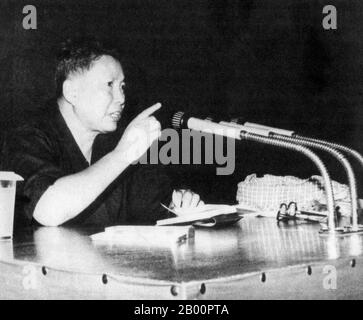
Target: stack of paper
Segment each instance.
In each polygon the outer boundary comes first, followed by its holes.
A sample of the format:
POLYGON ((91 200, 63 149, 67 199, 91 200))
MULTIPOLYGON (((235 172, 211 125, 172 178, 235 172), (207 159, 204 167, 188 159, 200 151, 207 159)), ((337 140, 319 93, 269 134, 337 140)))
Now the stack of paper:
POLYGON ((103 232, 91 235, 91 239, 98 242, 112 244, 119 244, 129 246, 163 246, 173 244, 179 244, 194 238, 194 228, 189 226, 184 227, 182 226, 170 226, 166 227, 162 226, 137 226, 130 225, 126 226, 115 226, 107 228, 103 232))

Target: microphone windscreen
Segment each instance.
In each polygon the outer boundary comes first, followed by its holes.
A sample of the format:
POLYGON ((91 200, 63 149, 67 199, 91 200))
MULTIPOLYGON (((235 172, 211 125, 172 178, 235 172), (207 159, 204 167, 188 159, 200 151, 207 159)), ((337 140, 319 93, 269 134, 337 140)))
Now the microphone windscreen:
POLYGON ((173 128, 172 123, 172 119, 177 110, 171 109, 169 106, 169 108, 166 106, 162 106, 162 107, 152 114, 160 123, 161 125, 161 129, 173 128))

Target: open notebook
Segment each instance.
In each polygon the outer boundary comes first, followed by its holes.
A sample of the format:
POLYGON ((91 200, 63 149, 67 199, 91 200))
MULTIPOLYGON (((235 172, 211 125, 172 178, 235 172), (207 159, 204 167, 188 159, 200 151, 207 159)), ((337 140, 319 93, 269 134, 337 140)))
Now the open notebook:
POLYGON ((162 204, 161 205, 170 212, 174 213, 176 217, 169 218, 157 221, 157 226, 176 225, 194 225, 207 227, 222 226, 233 224, 240 220, 244 214, 255 213, 255 209, 247 206, 235 205, 207 204, 192 208, 183 208, 171 209, 162 204))

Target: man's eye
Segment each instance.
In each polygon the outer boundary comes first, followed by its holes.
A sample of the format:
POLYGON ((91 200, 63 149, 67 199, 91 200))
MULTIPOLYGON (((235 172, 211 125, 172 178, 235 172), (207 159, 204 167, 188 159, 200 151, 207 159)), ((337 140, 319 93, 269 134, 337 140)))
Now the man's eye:
POLYGON ((113 85, 113 81, 109 81, 108 83, 107 81, 107 85, 110 87, 114 86, 113 85))

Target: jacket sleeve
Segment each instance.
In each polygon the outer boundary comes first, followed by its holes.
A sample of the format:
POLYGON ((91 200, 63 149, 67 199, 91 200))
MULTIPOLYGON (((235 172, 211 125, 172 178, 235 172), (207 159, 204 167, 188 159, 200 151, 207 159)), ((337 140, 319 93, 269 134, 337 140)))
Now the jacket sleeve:
POLYGON ((20 221, 23 223, 30 223, 32 219, 34 210, 39 200, 43 194, 56 180, 65 175, 57 162, 56 151, 52 145, 49 138, 40 130, 29 127, 22 127, 8 133, 3 146, 2 155, 2 170, 13 171, 23 177, 24 181, 17 184, 17 197, 15 222, 20 221))

